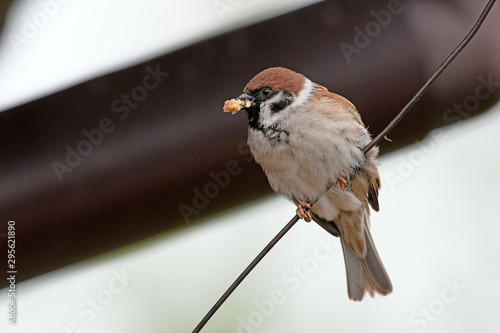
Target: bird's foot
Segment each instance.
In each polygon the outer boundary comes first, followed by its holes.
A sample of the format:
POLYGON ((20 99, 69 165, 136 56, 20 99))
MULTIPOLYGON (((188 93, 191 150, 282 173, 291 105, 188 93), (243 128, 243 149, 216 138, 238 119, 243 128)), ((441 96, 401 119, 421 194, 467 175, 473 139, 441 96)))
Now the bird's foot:
POLYGON ((339 185, 341 189, 341 190, 345 190, 346 186, 347 186, 347 182, 343 177, 339 177, 338 180, 339 185))
POLYGON ((299 218, 303 219, 307 222, 310 222, 312 219, 311 214, 310 216, 309 210, 311 209, 311 205, 310 204, 306 202, 301 202, 303 203, 299 204, 296 210, 296 213, 299 218))

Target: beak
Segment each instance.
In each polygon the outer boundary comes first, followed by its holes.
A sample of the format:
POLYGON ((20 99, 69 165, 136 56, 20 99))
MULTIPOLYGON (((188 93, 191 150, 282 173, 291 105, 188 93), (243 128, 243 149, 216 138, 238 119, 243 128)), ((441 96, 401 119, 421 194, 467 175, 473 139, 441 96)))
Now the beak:
POLYGON ((249 101, 253 103, 253 101, 256 99, 247 92, 244 92, 244 93, 240 95, 240 96, 236 98, 236 100, 249 101))
POLYGON ((233 115, 242 109, 246 109, 250 108, 253 104, 255 98, 246 92, 244 92, 244 93, 237 97, 237 98, 225 101, 224 108, 223 107, 224 112, 231 112, 233 115))

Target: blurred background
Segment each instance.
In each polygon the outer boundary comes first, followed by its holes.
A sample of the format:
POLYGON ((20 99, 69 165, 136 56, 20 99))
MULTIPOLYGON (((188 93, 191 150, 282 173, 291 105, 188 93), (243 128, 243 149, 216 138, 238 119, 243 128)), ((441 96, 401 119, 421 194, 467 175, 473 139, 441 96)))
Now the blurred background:
MULTIPOLYGON (((488 1, 483 0, 425 1, 268 1, 254 0, 138 1, 17 0, 0 2, 0 266, 5 277, 0 280, 1 332, 191 332, 214 303, 254 257, 294 215, 295 206, 271 191, 262 170, 252 159, 246 144, 246 115, 231 116, 222 112, 223 101, 240 94, 245 84, 260 71, 271 66, 287 66, 353 101, 373 135, 379 133, 466 35, 488 1), (7 243, 9 221, 15 221, 17 325, 8 324, 9 293, 7 243)), ((381 146, 380 171, 382 179, 381 211, 372 215, 372 234, 395 288, 393 294, 356 303, 347 299, 344 264, 339 242, 314 224, 299 222, 245 280, 205 327, 204 332, 444 332, 499 332, 500 291, 496 287, 500 272, 497 213, 500 163, 495 140, 500 140, 500 41, 498 37, 500 10, 496 5, 473 41, 443 74, 381 146)))

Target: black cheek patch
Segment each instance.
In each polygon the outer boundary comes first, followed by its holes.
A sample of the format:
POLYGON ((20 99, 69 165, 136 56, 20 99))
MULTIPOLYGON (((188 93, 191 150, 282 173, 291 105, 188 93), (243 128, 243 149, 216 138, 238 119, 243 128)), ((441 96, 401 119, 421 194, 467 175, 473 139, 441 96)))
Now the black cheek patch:
POLYGON ((292 103, 293 99, 292 96, 284 96, 284 98, 278 102, 276 102, 271 105, 271 109, 272 113, 276 113, 281 111, 292 103))

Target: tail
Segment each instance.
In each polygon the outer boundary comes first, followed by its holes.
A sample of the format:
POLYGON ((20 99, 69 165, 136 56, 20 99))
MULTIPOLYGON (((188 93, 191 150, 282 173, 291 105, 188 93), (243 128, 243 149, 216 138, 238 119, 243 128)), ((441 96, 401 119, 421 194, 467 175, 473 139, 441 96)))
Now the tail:
POLYGON ((392 284, 375 247, 369 228, 365 226, 365 233, 367 249, 366 257, 363 259, 356 257, 341 235, 341 242, 343 250, 345 262, 347 278, 348 295, 351 300, 357 301, 361 301, 367 291, 373 297, 375 293, 386 295, 392 291, 392 284))

